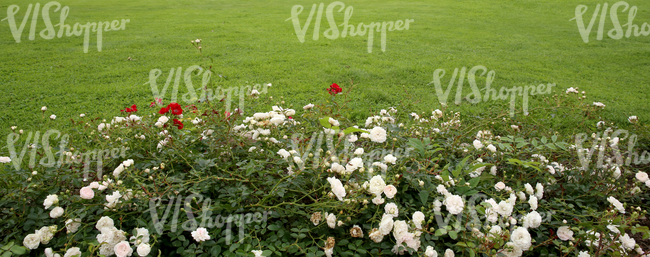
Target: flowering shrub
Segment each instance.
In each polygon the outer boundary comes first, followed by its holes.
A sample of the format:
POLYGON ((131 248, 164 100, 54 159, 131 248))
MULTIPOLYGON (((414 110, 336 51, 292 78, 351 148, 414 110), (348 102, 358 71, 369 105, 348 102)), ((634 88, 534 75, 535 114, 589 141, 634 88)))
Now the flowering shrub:
MULTIPOLYGON (((271 110, 253 113, 222 113, 220 102, 183 107, 175 102, 159 109, 152 106, 146 110, 127 108, 128 117, 114 117, 111 121, 80 118, 70 130, 75 132, 68 147, 59 150, 55 157, 75 160, 53 168, 34 170, 23 167, 18 171, 4 165, 0 204, 4 253, 20 255, 26 252, 34 256, 171 256, 269 256, 273 255, 340 256, 390 255, 451 256, 627 256, 648 254, 649 249, 640 247, 632 236, 639 233, 647 240, 650 230, 637 222, 647 214, 648 175, 633 166, 582 167, 570 138, 535 136, 536 127, 525 124, 503 124, 499 117, 491 118, 492 126, 479 129, 466 125, 460 113, 446 110, 435 110, 429 113, 404 113, 397 108, 383 109, 358 125, 346 118, 345 104, 338 103, 342 89, 334 83, 327 91, 334 98, 330 103, 305 105, 301 111, 274 105, 271 110), (96 163, 79 155, 78 151, 99 146, 128 146, 127 158, 102 163, 99 169, 83 175, 84 166, 96 163), (250 223, 256 212, 271 213, 258 222, 250 223), (229 214, 227 220, 223 216, 213 220, 210 213, 229 214)), ((556 98, 558 105, 592 116, 604 106, 588 106, 572 97, 567 89, 567 95, 556 98)), ((37 154, 42 154, 47 146, 39 145, 37 154)))

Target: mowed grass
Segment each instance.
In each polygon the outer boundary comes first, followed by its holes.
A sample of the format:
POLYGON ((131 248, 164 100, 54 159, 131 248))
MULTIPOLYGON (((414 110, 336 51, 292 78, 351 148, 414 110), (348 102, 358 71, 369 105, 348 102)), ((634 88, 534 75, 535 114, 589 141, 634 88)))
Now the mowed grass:
MULTIPOLYGON (((602 102, 607 105, 601 118, 625 125, 628 116, 637 115, 644 124, 650 119, 650 72, 650 37, 644 36, 613 40, 606 36, 601 41, 595 40, 599 24, 596 20, 589 43, 582 42, 574 17, 576 5, 583 4, 590 6, 583 19, 588 24, 598 1, 570 0, 392 1, 355 0, 342 2, 354 8, 351 24, 414 19, 407 30, 387 32, 386 52, 381 51, 379 33, 375 33, 372 53, 367 52, 367 36, 326 39, 322 33, 330 27, 324 12, 318 40, 313 40, 314 17, 306 33, 304 43, 299 42, 290 18, 292 5, 301 5, 305 7, 299 18, 303 27, 313 5, 322 2, 304 1, 178 1, 86 1, 72 0, 59 2, 71 9, 65 24, 131 19, 125 30, 104 32, 101 52, 96 51, 96 33, 90 33, 89 53, 83 53, 83 37, 64 37, 45 40, 37 34, 46 27, 39 16, 35 40, 27 40, 32 20, 26 23, 21 42, 16 44, 6 19, 0 23, 0 136, 4 139, 14 125, 26 130, 66 129, 67 119, 78 119, 80 113, 86 113, 88 118, 119 116, 121 109, 136 103, 143 111, 154 98, 148 82, 151 69, 163 70, 157 84, 161 88, 171 68, 185 68, 195 65, 212 66, 214 88, 269 83, 274 83, 267 96, 293 104, 295 109, 326 96, 325 88, 335 82, 346 89, 354 82, 350 117, 359 120, 380 109, 402 104, 416 111, 429 111, 440 107, 432 82, 433 71, 440 68, 447 71, 442 83, 445 89, 455 68, 482 65, 497 73, 492 87, 508 87, 556 83, 553 94, 564 94, 564 88, 576 87, 587 92, 587 102, 602 102), (198 38, 203 40, 203 57, 189 42, 198 38), (52 122, 47 118, 51 113, 66 121, 52 122), (48 111, 43 115, 39 109, 47 105, 48 111)), ((453 105, 455 85, 449 96, 450 108, 474 116, 508 111, 508 102, 500 100, 471 104, 465 101, 459 106, 453 105)), ((650 23, 650 2, 630 0, 629 5, 639 7, 634 24, 650 23)), ((548 123, 568 134, 575 133, 578 120, 556 116, 548 123)), ((19 25, 29 4, 35 1, 1 0, 0 17, 5 17, 8 5, 20 5, 16 20, 19 25)), ((530 99, 530 109, 544 105, 537 96, 530 99)), ((343 23, 343 12, 335 12, 336 25, 343 23)), ((627 23, 627 12, 618 12, 621 24, 627 23)), ((50 12, 53 23, 58 23, 60 12, 50 12)), ((471 92, 466 78, 462 97, 471 92)), ((605 24, 605 35, 613 26, 608 17, 605 24)), ((1 143, 0 155, 7 155, 6 143, 1 143)), ((521 98, 517 97, 516 111, 522 111, 521 98)), ((478 87, 483 90, 485 78, 480 76, 478 87)), ((188 91, 181 82, 179 96, 188 91)), ((171 95, 169 88, 164 101, 169 102, 171 95)), ((332 2, 323 2, 325 9, 332 2)))

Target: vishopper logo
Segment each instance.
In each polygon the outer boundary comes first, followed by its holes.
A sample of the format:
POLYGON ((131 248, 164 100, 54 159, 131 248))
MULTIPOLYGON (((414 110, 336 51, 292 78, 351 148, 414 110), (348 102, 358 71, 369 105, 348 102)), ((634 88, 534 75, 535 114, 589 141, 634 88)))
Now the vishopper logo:
POLYGON ((97 50, 101 52, 102 48, 103 32, 124 30, 130 19, 125 19, 109 21, 89 22, 85 24, 76 23, 72 26, 64 23, 71 9, 67 6, 61 7, 60 2, 52 1, 47 3, 40 9, 40 3, 33 4, 29 4, 20 25, 17 24, 15 17, 21 9, 18 5, 10 5, 7 11, 7 17, 1 20, 6 20, 9 24, 12 35, 17 43, 21 43, 22 34, 31 14, 31 21, 28 39, 35 40, 36 34, 36 29, 40 12, 45 28, 38 33, 43 39, 48 40, 55 38, 53 37, 61 38, 65 31, 65 36, 69 37, 74 35, 78 37, 83 34, 84 40, 83 49, 84 53, 88 52, 91 31, 96 33, 97 43, 97 50), (50 16, 50 12, 58 12, 60 9, 59 23, 53 25, 50 16), (59 27, 58 34, 55 29, 55 26, 59 27), (50 10, 55 7, 53 11, 50 10))
POLYGON ((199 194, 193 194, 184 198, 181 196, 172 196, 163 211, 162 217, 159 216, 158 209, 159 206, 164 206, 161 199, 150 199, 149 204, 149 211, 153 222, 154 230, 159 234, 163 234, 167 224, 171 232, 176 232, 179 228, 185 231, 193 231, 200 227, 205 228, 209 230, 213 228, 224 228, 221 233, 225 233, 225 241, 228 246, 233 238, 232 233, 234 226, 238 227, 239 243, 245 238, 245 228, 247 224, 255 223, 259 224, 268 222, 268 216, 273 211, 269 211, 250 213, 243 213, 214 216, 211 198, 205 198, 199 194), (179 227, 179 215, 181 210, 185 212, 187 219, 179 227), (192 203, 201 204, 199 203, 204 202, 200 209, 192 209, 192 203), (171 213, 173 207, 173 214, 170 222, 166 222, 171 213))
MULTIPOLYGON (((365 36, 367 33, 367 47, 368 53, 372 53, 374 36, 374 32, 380 33, 381 43, 381 49, 384 53, 386 49, 387 32, 406 30, 409 29, 410 23, 414 22, 414 19, 409 19, 384 22, 372 22, 368 24, 359 23, 356 27, 349 23, 353 13, 353 7, 349 6, 345 9, 345 4, 339 1, 335 1, 328 5, 326 11, 326 18, 330 28, 323 31, 323 36, 329 39, 334 40, 340 37, 345 38, 347 35, 352 36, 365 36), (341 25, 337 25, 334 16, 334 9, 339 6, 338 12, 345 10, 343 22, 341 25), (339 27, 342 27, 342 31, 339 32, 339 27)), ((292 20, 296 35, 301 43, 304 43, 307 30, 310 25, 316 9, 317 4, 313 4, 311 11, 305 22, 301 27, 299 17, 304 8, 302 5, 294 5, 291 10, 291 17, 285 21, 292 20)), ((317 16, 314 21, 313 35, 312 40, 319 40, 320 28, 324 7, 324 3, 319 3, 317 16)))
MULTIPOLYGON (((637 6, 631 6, 625 1, 620 1, 613 4, 609 9, 609 14, 613 28, 608 31, 607 34, 611 39, 618 40, 624 37, 629 38, 633 31, 635 37, 642 36, 640 35, 646 36, 650 35, 650 24, 644 22, 641 26, 634 24, 634 20, 637 13, 637 6), (627 11, 627 23, 621 25, 619 19, 619 9, 623 14, 627 11), (627 30, 623 31, 623 27, 627 27, 627 30)), ((588 11, 589 7, 585 5, 578 5, 575 10, 575 17, 569 21, 576 19, 575 20, 581 37, 584 42, 588 44, 592 29, 599 15, 600 16, 596 38, 598 40, 603 40, 604 28, 606 23, 608 12, 608 3, 603 3, 601 10, 601 4, 596 5, 592 16, 587 26, 586 26, 582 16, 588 11)))
POLYGON ((183 67, 171 68, 164 85, 161 90, 158 85, 158 78, 164 73, 159 69, 152 69, 149 74, 149 81, 145 83, 150 85, 151 90, 155 100, 164 99, 173 80, 174 81, 171 91, 171 102, 178 102, 178 93, 181 81, 183 79, 187 92, 181 96, 181 100, 189 105, 198 101, 203 101, 224 100, 227 112, 231 111, 231 105, 232 101, 238 99, 239 101, 238 109, 244 111, 246 96, 256 97, 261 94, 266 94, 269 87, 273 86, 269 83, 264 85, 256 84, 253 86, 248 85, 244 86, 224 88, 220 86, 214 90, 208 86, 212 76, 212 71, 203 69, 200 65, 194 65, 187 68, 183 73, 183 67), (201 77, 201 87, 197 89, 194 86, 193 77, 201 77), (200 96, 196 93, 200 90, 200 96))
POLYGON ((598 152, 596 168, 603 168, 606 161, 610 167, 614 164, 620 167, 625 165, 629 166, 633 163, 637 165, 650 163, 650 154, 646 150, 641 153, 634 150, 637 142, 637 134, 630 134, 628 130, 619 129, 615 131, 608 127, 603 133, 593 133, 591 137, 593 139, 591 148, 582 147, 589 137, 584 133, 577 134, 575 137, 575 143, 578 156, 583 170, 587 170, 595 153, 598 152), (619 142, 628 139, 627 146, 628 150, 624 155, 619 148, 619 142))
POLYGON ((529 95, 532 96, 552 93, 552 87, 556 86, 554 83, 535 85, 513 87, 509 89, 504 87, 500 88, 497 95, 497 90, 491 87, 496 75, 495 71, 490 71, 484 66, 473 66, 468 72, 466 66, 461 69, 456 68, 449 82, 447 89, 443 91, 441 83, 441 79, 445 76, 445 69, 436 69, 433 74, 433 81, 428 84, 434 84, 437 97, 442 105, 446 105, 451 90, 457 80, 457 86, 454 104, 459 105, 462 101, 462 91, 466 75, 471 91, 464 99, 473 104, 478 103, 482 101, 486 102, 490 99, 490 95, 493 101, 498 100, 507 100, 510 96, 510 116, 513 117, 515 113, 516 97, 518 95, 523 97, 522 103, 524 115, 528 115, 528 111, 529 95), (476 77, 477 79, 477 72, 481 72, 479 76, 483 76, 487 74, 485 81, 486 85, 484 89, 485 91, 483 97, 477 86, 476 77))
POLYGON ((38 163, 44 167, 60 167, 65 164, 84 164, 84 179, 88 179, 91 164, 94 160, 97 165, 96 171, 98 179, 102 177, 102 171, 104 160, 111 158, 125 158, 128 147, 124 147, 109 149, 95 149, 84 152, 77 150, 73 152, 66 151, 70 136, 67 134, 62 134, 60 131, 51 129, 41 135, 40 131, 32 132, 27 133, 23 146, 19 154, 16 150, 16 146, 21 136, 21 134, 11 132, 7 137, 7 144, 12 164, 17 171, 21 168, 22 162, 29 148, 31 151, 28 166, 30 168, 36 167, 36 159, 39 148, 43 149, 42 157, 38 163), (58 146, 59 150, 56 154, 59 157, 57 162, 50 140, 54 135, 54 140, 60 139, 58 146))

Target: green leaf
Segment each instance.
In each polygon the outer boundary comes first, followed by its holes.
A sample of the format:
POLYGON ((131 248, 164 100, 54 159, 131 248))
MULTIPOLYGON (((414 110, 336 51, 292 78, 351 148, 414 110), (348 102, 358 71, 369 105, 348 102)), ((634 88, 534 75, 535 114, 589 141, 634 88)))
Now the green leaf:
POLYGON ((447 234, 447 230, 443 228, 438 228, 440 229, 436 230, 435 235, 439 237, 443 235, 447 234))
POLYGON ((325 117, 319 120, 321 125, 326 128, 331 128, 331 124, 329 122, 330 117, 325 117))
POLYGON ((481 177, 477 177, 475 178, 474 178, 468 181, 470 184, 470 188, 473 188, 477 186, 481 179, 481 177))
POLYGON ((449 231, 449 233, 448 233, 451 238, 455 240, 457 239, 458 235, 456 231, 449 231))
POLYGON ((426 205, 427 201, 428 201, 429 191, 423 191, 425 190, 421 191, 420 191, 419 195, 420 197, 421 202, 422 200, 423 205, 426 205))
POLYGON ((280 227, 279 226, 275 224, 272 224, 268 226, 268 229, 274 231, 280 230, 279 229, 280 227))
POLYGON ((22 255, 26 253, 27 251, 28 250, 24 247, 16 245, 15 245, 11 247, 11 251, 15 254, 18 255, 22 255))
POLYGON ((360 129, 354 127, 350 127, 346 129, 342 132, 345 134, 348 134, 356 132, 369 133, 368 131, 360 129))

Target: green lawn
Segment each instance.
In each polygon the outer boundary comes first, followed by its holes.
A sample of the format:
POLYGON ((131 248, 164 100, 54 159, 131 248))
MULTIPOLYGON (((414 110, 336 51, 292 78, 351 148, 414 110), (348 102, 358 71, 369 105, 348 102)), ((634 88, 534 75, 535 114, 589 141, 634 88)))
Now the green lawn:
MULTIPOLYGON (((59 119, 68 119, 85 113, 92 117, 108 118, 120 114, 119 110, 135 103, 142 109, 154 99, 147 81, 152 68, 163 70, 157 84, 163 85, 170 68, 212 65, 214 88, 267 83, 274 83, 267 95, 286 100, 297 108, 322 96, 325 88, 335 81, 345 89, 354 81, 351 118, 362 120, 372 111, 400 104, 419 112, 440 108, 432 82, 433 71, 443 68, 448 74, 441 80, 445 89, 454 69, 482 65, 496 72, 493 88, 556 83, 553 94, 564 94, 564 89, 576 86, 587 92, 586 102, 604 102, 607 106, 602 115, 603 119, 623 124, 629 115, 637 115, 643 124, 650 118, 649 91, 650 37, 644 36, 625 38, 596 40, 598 25, 596 21, 588 44, 582 41, 574 16, 576 5, 583 4, 590 6, 583 19, 588 23, 598 1, 534 0, 508 1, 491 0, 475 1, 347 1, 342 3, 355 8, 349 24, 414 19, 408 30, 387 32, 386 52, 381 51, 379 33, 375 33, 372 53, 367 52, 367 36, 326 39, 322 33, 329 27, 324 11, 318 40, 312 40, 314 20, 307 30, 304 43, 299 42, 290 18, 293 5, 305 6, 299 17, 303 26, 314 1, 82 1, 60 1, 70 8, 66 24, 130 19, 124 30, 103 32, 102 52, 96 51, 96 33, 91 32, 88 53, 83 53, 83 37, 64 37, 45 40, 37 34, 46 27, 39 16, 35 40, 27 40, 32 20, 26 23, 20 44, 15 42, 7 20, 0 22, 0 111, 1 137, 5 137, 12 125, 29 130, 45 130, 51 128, 43 118, 55 113, 59 119), (203 58, 189 41, 197 38, 203 39, 203 58), (48 106, 47 116, 41 115, 40 106, 48 106)), ((507 111, 507 101, 490 101, 472 105, 466 101, 459 107, 449 106, 472 115, 507 111)), ((650 2, 630 0, 629 5, 639 7, 634 24, 650 22, 650 2)), ((2 1, 0 15, 4 18, 9 5, 20 5, 15 22, 21 22, 30 1, 2 1)), ((555 117, 555 122, 570 127, 575 121, 555 117)), ((534 95, 530 101, 530 109, 544 105, 534 95)), ((619 10, 621 24, 627 23, 627 13, 619 10)), ((342 24, 343 13, 335 12, 336 24, 342 24)), ((605 34, 613 27, 608 15, 605 25, 605 34)), ((60 12, 51 11, 51 18, 56 25, 60 12)), ((484 76, 478 79, 479 90, 485 86, 484 76)), ((462 96, 471 92, 466 80, 462 96)), ((517 99, 516 111, 521 111, 521 98, 517 99)), ((182 82, 179 95, 188 92, 182 82)), ((449 97, 453 103, 455 86, 449 97)), ((566 128, 568 134, 578 132, 566 128)), ((332 2, 323 2, 325 9, 332 2)))

